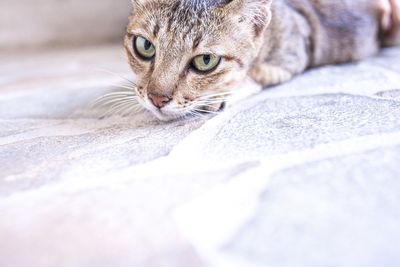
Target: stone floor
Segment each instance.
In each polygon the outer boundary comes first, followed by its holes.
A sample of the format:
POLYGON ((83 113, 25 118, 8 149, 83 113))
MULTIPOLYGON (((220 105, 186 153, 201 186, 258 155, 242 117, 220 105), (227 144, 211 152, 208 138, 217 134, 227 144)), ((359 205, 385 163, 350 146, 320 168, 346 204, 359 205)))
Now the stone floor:
POLYGON ((246 100, 215 117, 163 123, 144 113, 125 118, 114 116, 99 120, 99 110, 92 110, 90 103, 99 96, 116 89, 112 86, 123 81, 120 76, 130 77, 120 45, 94 48, 0 55, 0 267, 98 266, 103 267, 159 267, 244 267, 379 266, 400 266, 400 48, 387 49, 378 56, 356 64, 326 67, 310 71, 287 84, 267 90, 246 100))

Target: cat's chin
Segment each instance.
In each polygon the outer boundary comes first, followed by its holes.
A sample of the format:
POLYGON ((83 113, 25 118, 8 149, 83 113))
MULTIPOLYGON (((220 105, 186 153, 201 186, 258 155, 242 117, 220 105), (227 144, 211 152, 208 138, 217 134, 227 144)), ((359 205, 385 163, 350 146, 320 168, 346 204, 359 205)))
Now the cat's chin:
POLYGON ((152 112, 155 117, 161 121, 168 122, 176 120, 181 118, 185 116, 180 115, 182 116, 174 115, 167 115, 160 113, 159 114, 152 112))
POLYGON ((187 114, 181 113, 163 112, 159 110, 153 109, 148 111, 151 112, 153 116, 155 116, 158 120, 166 122, 175 121, 173 120, 181 119, 187 116, 187 114))
MULTIPOLYGON (((179 113, 164 111, 165 112, 158 110, 147 110, 154 116, 161 121, 167 122, 184 119, 187 118, 196 117, 196 115, 191 115, 191 113, 190 112, 186 113, 179 113)), ((197 112, 197 116, 199 117, 214 114, 214 115, 224 110, 225 108, 225 102, 223 102, 214 110, 206 110, 205 108, 203 112, 197 112)))
POLYGON ((149 104, 145 102, 142 103, 144 108, 160 121, 167 122, 187 118, 199 116, 198 117, 209 115, 216 114, 224 110, 226 106, 226 102, 224 101, 219 103, 216 103, 199 108, 195 110, 188 110, 187 112, 177 111, 174 107, 168 106, 160 110, 149 104))

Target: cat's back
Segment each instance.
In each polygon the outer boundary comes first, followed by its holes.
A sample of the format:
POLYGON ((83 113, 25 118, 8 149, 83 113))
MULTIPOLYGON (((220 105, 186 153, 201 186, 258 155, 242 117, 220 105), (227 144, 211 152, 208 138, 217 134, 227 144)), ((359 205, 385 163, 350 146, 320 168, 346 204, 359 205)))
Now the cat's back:
POLYGON ((291 8, 297 10, 308 22, 312 31, 312 65, 314 66, 326 64, 346 62, 360 59, 376 53, 379 47, 378 37, 379 29, 379 25, 378 18, 379 14, 378 5, 379 0, 277 0, 283 1, 291 8))

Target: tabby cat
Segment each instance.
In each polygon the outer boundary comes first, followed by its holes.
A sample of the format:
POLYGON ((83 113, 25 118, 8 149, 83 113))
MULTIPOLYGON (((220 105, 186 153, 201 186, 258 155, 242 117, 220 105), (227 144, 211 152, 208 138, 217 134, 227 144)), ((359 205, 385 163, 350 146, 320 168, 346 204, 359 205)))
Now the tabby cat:
POLYGON ((399 43, 400 35, 400 18, 397 0, 133 0, 133 11, 130 17, 124 44, 130 65, 135 75, 135 90, 140 103, 161 120, 170 120, 186 116, 190 114, 213 113, 222 109, 239 90, 242 82, 249 77, 264 87, 280 84, 303 72, 309 68, 329 64, 337 64, 359 60, 377 53, 380 47, 399 43))

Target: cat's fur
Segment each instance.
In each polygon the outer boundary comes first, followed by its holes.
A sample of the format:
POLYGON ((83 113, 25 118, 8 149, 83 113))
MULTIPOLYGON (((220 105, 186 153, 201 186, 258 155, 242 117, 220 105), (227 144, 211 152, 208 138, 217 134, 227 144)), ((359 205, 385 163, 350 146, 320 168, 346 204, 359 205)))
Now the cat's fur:
POLYGON ((141 103, 160 119, 168 120, 203 111, 218 111, 222 103, 238 90, 242 81, 249 76, 264 87, 281 83, 290 80, 293 76, 303 72, 308 68, 329 64, 336 64, 358 60, 375 54, 381 46, 398 44, 400 39, 400 22, 399 9, 396 0, 133 0, 133 10, 127 30, 125 45, 130 64, 136 76, 136 90, 141 103), (200 74, 191 70, 190 62, 196 55, 212 53, 222 57, 221 63, 215 71, 207 74, 200 74), (145 62, 134 54, 132 42, 134 36, 143 36, 155 45, 156 51, 154 60, 145 62), (149 94, 170 100, 160 107, 156 107, 149 98, 149 94))

